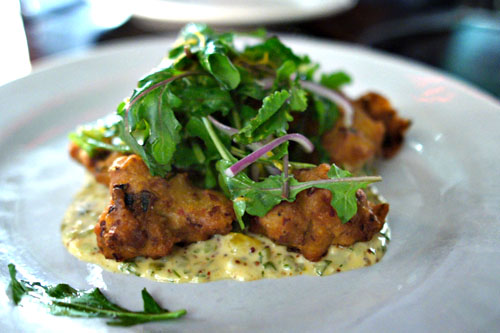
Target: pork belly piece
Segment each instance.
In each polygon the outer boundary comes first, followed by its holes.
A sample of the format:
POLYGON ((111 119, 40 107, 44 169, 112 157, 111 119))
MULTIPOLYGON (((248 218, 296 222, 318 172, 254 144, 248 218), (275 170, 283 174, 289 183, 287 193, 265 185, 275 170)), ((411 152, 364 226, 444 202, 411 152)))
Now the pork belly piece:
MULTIPOLYGON (((369 241, 382 227, 389 209, 389 205, 384 203, 376 205, 368 201, 365 194, 362 190, 358 190, 356 194, 358 211, 355 216, 343 225, 330 203, 331 199, 331 191, 313 188, 299 193, 295 202, 283 202, 276 206, 267 214, 263 217, 256 217, 251 221, 250 231, 265 235, 277 243, 299 250, 308 260, 317 261, 326 253, 331 244, 336 245, 348 246, 358 241, 369 241)), ((313 169, 304 169, 293 173, 299 181, 308 181, 328 178, 327 173, 330 167, 324 163, 313 169)))
POLYGON ((71 157, 75 160, 80 163, 91 173, 95 176, 96 181, 102 184, 107 185, 109 184, 109 175, 108 170, 114 161, 119 157, 124 156, 123 153, 107 151, 103 151, 99 153, 92 157, 84 150, 74 143, 72 141, 69 146, 69 152, 71 157))
POLYGON ((382 156, 388 158, 394 156, 401 146, 404 139, 404 134, 411 124, 409 120, 399 117, 386 98, 376 93, 368 93, 353 102, 354 112, 352 126, 348 127, 343 125, 343 121, 339 121, 335 127, 323 135, 322 139, 322 143, 325 149, 329 154, 331 161, 350 170, 357 170, 377 156, 382 156))
POLYGON ((221 193, 211 190, 205 190, 194 187, 189 181, 187 174, 178 174, 169 179, 151 176, 147 167, 140 157, 136 155, 117 158, 109 170, 110 180, 111 203, 101 215, 94 229, 97 239, 98 247, 105 257, 120 261, 140 256, 158 258, 170 253, 174 244, 179 243, 190 243, 207 239, 216 234, 226 234, 230 232, 235 217, 231 202, 221 193))

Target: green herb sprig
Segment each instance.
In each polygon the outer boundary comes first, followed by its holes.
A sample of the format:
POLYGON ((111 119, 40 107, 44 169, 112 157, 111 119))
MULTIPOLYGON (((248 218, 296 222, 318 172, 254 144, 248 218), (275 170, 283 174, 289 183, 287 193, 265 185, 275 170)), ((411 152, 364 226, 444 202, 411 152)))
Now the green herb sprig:
POLYGON ((217 163, 217 167, 223 187, 228 191, 233 201, 233 208, 240 223, 245 212, 251 215, 261 217, 268 213, 273 207, 283 201, 293 202, 298 194, 303 191, 310 188, 320 188, 329 190, 332 194, 331 206, 336 210, 339 217, 343 223, 348 222, 355 214, 357 210, 357 203, 355 194, 358 189, 364 188, 371 183, 380 181, 382 177, 374 176, 353 177, 350 173, 337 167, 334 163, 328 173, 329 179, 325 179, 306 182, 300 182, 291 175, 288 176, 286 180, 281 175, 272 175, 259 182, 253 181, 249 176, 244 173, 240 173, 232 178, 226 175, 225 170, 233 164, 230 161, 222 160, 217 163), (283 187, 288 180, 288 195, 283 197, 283 187))
POLYGON ((140 312, 134 312, 121 307, 109 301, 98 288, 87 290, 77 290, 66 284, 58 284, 54 286, 44 286, 38 282, 29 282, 16 279, 16 269, 13 264, 9 264, 8 267, 11 279, 10 285, 12 292, 12 299, 15 305, 20 305, 23 298, 28 298, 46 307, 49 313, 58 316, 78 317, 87 318, 94 318, 96 317, 113 319, 106 323, 112 326, 131 326, 156 321, 165 321, 179 318, 187 314, 186 310, 169 311, 161 307, 145 289, 142 290, 142 297, 144 305, 144 311, 140 312))
POLYGON ((131 151, 128 145, 123 142, 119 137, 119 131, 121 118, 115 115, 110 115, 106 117, 98 120, 93 123, 81 126, 78 127, 75 132, 70 133, 69 139, 85 151, 91 156, 93 156, 100 151, 116 151, 124 153, 130 153, 131 151))

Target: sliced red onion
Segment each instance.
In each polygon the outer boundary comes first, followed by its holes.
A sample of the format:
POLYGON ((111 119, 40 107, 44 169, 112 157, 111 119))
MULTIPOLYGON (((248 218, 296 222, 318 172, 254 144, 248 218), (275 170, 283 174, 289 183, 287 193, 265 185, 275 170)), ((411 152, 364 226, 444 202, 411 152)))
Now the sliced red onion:
POLYGON ((250 165, 256 161, 268 152, 287 141, 294 141, 300 144, 306 152, 310 153, 314 150, 314 146, 309 139, 302 135, 297 133, 285 135, 274 140, 257 150, 243 158, 224 171, 228 177, 233 177, 250 165))
MULTIPOLYGON (((358 177, 348 177, 336 178, 322 179, 305 182, 297 185, 290 186, 290 189, 294 190, 298 190, 300 191, 309 187, 316 185, 320 185, 333 183, 352 182, 366 182, 370 183, 383 181, 381 176, 360 176, 358 177)), ((276 189, 271 189, 274 190, 276 189)))
POLYGON ((211 121, 214 126, 223 132, 230 136, 234 135, 234 134, 238 133, 238 129, 228 126, 220 122, 211 116, 206 117, 211 121))
POLYGON ((352 123, 354 114, 353 108, 351 104, 347 99, 337 92, 333 90, 320 85, 320 84, 311 81, 307 81, 301 80, 300 82, 303 87, 325 98, 329 99, 342 108, 345 113, 345 125, 349 127, 352 123))

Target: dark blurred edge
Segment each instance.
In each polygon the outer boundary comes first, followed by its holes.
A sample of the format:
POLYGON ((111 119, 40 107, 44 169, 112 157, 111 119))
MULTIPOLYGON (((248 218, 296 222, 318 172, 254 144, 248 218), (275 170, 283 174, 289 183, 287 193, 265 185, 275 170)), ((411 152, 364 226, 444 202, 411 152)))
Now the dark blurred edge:
MULTIPOLYGON (((500 97, 500 1, 402 0, 360 0, 356 7, 344 13, 298 23, 267 25, 268 30, 279 32, 301 34, 341 41, 357 43, 407 57, 445 70, 461 77, 500 97)), ((160 35, 175 30, 152 30, 146 25, 135 19, 124 20, 113 27, 104 27, 93 24, 88 2, 81 0, 61 0, 61 5, 38 13, 30 12, 25 4, 31 0, 22 0, 24 19, 31 59, 34 60, 63 51, 86 48, 111 40, 149 35, 160 35)), ((252 29, 256 27, 246 27, 243 29, 252 29)))

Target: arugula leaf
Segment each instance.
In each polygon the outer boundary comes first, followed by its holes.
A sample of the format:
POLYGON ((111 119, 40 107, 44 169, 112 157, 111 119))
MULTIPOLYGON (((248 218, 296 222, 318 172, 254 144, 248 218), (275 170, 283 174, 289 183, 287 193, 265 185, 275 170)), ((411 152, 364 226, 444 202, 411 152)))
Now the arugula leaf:
POLYGON ((99 151, 105 150, 110 151, 116 151, 125 153, 130 152, 130 148, 119 138, 119 128, 121 119, 115 115, 111 115, 96 121, 96 122, 78 127, 75 132, 69 133, 69 139, 81 148, 87 152, 90 156, 94 156, 99 151))
POLYGON ((178 44, 172 48, 168 53, 168 55, 167 55, 169 59, 174 59, 179 58, 179 59, 185 55, 185 49, 184 44, 178 44))
MULTIPOLYGON (((311 63, 309 59, 306 59, 303 64, 301 64, 298 68, 298 73, 300 78, 304 80, 307 80, 312 81, 314 77, 314 75, 319 68, 319 64, 315 63, 311 63)), ((304 57, 307 58, 307 57, 308 56, 304 57)))
MULTIPOLYGON (((199 116, 206 116, 218 111, 225 115, 234 108, 234 103, 230 93, 226 90, 222 90, 218 85, 214 86, 210 82, 204 81, 206 82, 192 82, 180 84, 174 84, 168 91, 181 102, 177 105, 173 105, 172 107, 174 111, 199 116)), ((172 105, 171 101, 168 105, 172 105)))
POLYGON ((216 155, 213 157, 218 157, 218 155, 216 147, 204 125, 202 120, 197 117, 191 117, 186 126, 186 129, 189 135, 194 137, 198 137, 204 141, 206 148, 206 153, 210 155, 216 155))
POLYGON ((140 312, 134 312, 121 307, 109 301, 98 288, 87 290, 77 290, 66 284, 61 284, 49 286, 44 286, 38 282, 29 282, 22 280, 17 280, 16 275, 16 269, 13 264, 9 264, 8 267, 11 280, 10 284, 12 292, 12 298, 15 305, 20 305, 23 298, 30 298, 46 307, 49 313, 58 316, 79 317, 92 318, 99 317, 112 319, 106 323, 113 326, 130 326, 155 321, 161 321, 170 320, 182 317, 187 313, 186 310, 179 310, 171 312, 159 306, 159 305, 145 289, 142 290, 142 297, 144 305, 144 311, 140 312))
POLYGON ((297 82, 292 82, 291 78, 292 74, 297 71, 297 67, 295 63, 290 60, 288 60, 280 66, 277 70, 276 74, 276 78, 273 85, 272 90, 274 90, 280 87, 285 87, 289 89, 290 97, 289 103, 291 111, 297 111, 304 112, 307 108, 307 100, 306 91, 301 88, 297 82))
POLYGON ((187 169, 194 166, 200 162, 192 146, 189 142, 181 142, 177 147, 173 159, 173 164, 176 168, 181 169, 187 169))
MULTIPOLYGON (((344 183, 338 184, 336 188, 330 189, 334 195, 332 199, 332 206, 338 208, 338 213, 341 220, 349 219, 354 216, 357 210, 357 203, 355 198, 355 194, 358 189, 366 187, 369 183, 359 182, 361 183, 344 183)), ((328 173, 328 177, 333 178, 343 178, 352 177, 352 175, 349 171, 341 169, 334 164, 333 164, 328 173)))
POLYGON ((159 67, 154 69, 149 73, 139 79, 137 86, 130 97, 131 101, 154 85, 169 79, 178 75, 182 73, 182 72, 175 69, 171 67, 163 67, 159 67))
POLYGON ((304 182, 300 182, 292 176, 288 177, 290 193, 286 199, 282 195, 282 189, 285 179, 280 175, 272 175, 259 182, 254 181, 248 177, 245 173, 239 173, 233 177, 228 177, 224 171, 234 163, 224 160, 218 161, 216 167, 220 174, 219 181, 222 182, 221 187, 225 188, 234 202, 234 207, 241 224, 242 211, 251 215, 261 217, 268 213, 273 207, 283 201, 293 202, 298 194, 303 191, 310 188, 320 188, 329 190, 332 194, 331 205, 336 211, 343 224, 347 222, 355 215, 357 208, 357 202, 355 194, 358 189, 366 187, 370 183, 380 180, 380 177, 353 177, 350 173, 339 168, 333 164, 328 174, 329 179, 323 179, 315 181, 304 182))
POLYGON ((257 100, 262 100, 266 95, 264 90, 262 86, 258 84, 256 78, 250 74, 247 70, 241 67, 237 67, 240 73, 241 81, 236 91, 237 94, 241 94, 243 98, 244 97, 250 97, 257 100))
POLYGON ((256 116, 258 111, 251 107, 247 105, 241 105, 239 112, 239 116, 241 119, 241 123, 242 127, 244 127, 248 125, 251 119, 252 119, 256 116))
POLYGON ((216 174, 214 171, 214 165, 212 164, 208 164, 206 168, 203 170, 205 171, 204 184, 205 188, 214 188, 217 184, 217 179, 216 174))
MULTIPOLYGON (((213 161, 220 159, 220 155, 203 122, 199 117, 191 117, 186 126, 186 132, 192 137, 197 137, 201 139, 200 145, 193 143, 191 149, 189 149, 189 157, 194 156, 196 160, 191 164, 198 164, 191 167, 195 170, 204 175, 204 188, 214 188, 217 184, 217 179, 214 172, 214 165, 213 161), (196 157, 202 154, 204 158, 203 162, 200 158, 196 157), (203 148, 199 146, 203 144, 203 148)), ((230 146, 231 139, 226 135, 219 133, 218 137, 224 146, 230 146)), ((181 156, 179 156, 177 160, 183 164, 186 163, 186 159, 181 156)))
POLYGON ((318 123, 319 130, 317 134, 322 135, 333 127, 339 118, 340 114, 339 110, 336 104, 315 95, 313 95, 313 102, 315 113, 315 117, 318 123))
POLYGON ((196 53, 201 67, 214 76, 215 79, 221 84, 224 89, 231 90, 236 88, 240 81, 240 74, 238 70, 231 61, 229 55, 232 45, 233 34, 229 33, 216 35, 214 31, 204 24, 196 24, 190 23, 181 32, 181 37, 185 40, 181 43, 183 50, 181 51, 179 45, 174 51, 169 54, 169 58, 181 58, 185 47, 188 47, 191 53, 196 53))
POLYGON ((231 61, 227 55, 227 49, 222 43, 212 40, 207 43, 205 48, 198 53, 199 60, 202 67, 214 76, 222 85, 226 89, 231 90, 236 88, 240 82, 240 74, 238 70, 231 61))
POLYGON ((305 62, 306 58, 301 58, 293 53, 293 51, 282 43, 277 37, 271 37, 262 43, 252 46, 247 46, 242 53, 242 57, 252 62, 270 66, 276 69, 288 60, 292 61, 297 66, 305 62))
POLYGON ((240 227, 243 230, 245 228, 245 224, 243 220, 243 217, 245 213, 246 209, 246 198, 242 197, 236 197, 233 201, 233 209, 240 227))
POLYGON ((117 109, 117 114, 121 116, 123 121, 119 123, 119 136, 129 146, 131 151, 141 156, 153 176, 164 176, 171 168, 171 160, 175 151, 176 144, 181 140, 179 134, 181 127, 170 106, 177 106, 183 102, 170 92, 170 85, 173 81, 198 74, 198 72, 186 72, 172 76, 175 70, 169 69, 151 73, 139 82, 138 88, 134 92, 130 100, 122 102, 117 109))
POLYGON ((169 95, 164 93, 168 86, 154 88, 133 104, 128 111, 128 115, 125 115, 126 109, 126 103, 119 106, 118 113, 127 119, 129 129, 123 128, 122 137, 135 153, 138 153, 148 166, 152 174, 163 176, 171 169, 170 163, 175 151, 177 145, 181 139, 180 135, 181 125, 177 120, 172 109, 168 105, 169 95))
POLYGON ((251 215, 258 216, 264 216, 270 209, 285 199, 281 197, 281 192, 282 180, 280 176, 270 176, 261 182, 256 182, 251 179, 244 173, 240 173, 233 177, 229 177, 223 172, 234 163, 228 161, 222 160, 217 163, 217 169, 223 178, 219 179, 224 183, 224 187, 228 190, 235 204, 235 209, 241 213, 242 209, 251 215), (263 189, 276 189, 276 191, 270 190, 263 189))
POLYGON ((291 89, 290 96, 290 107, 292 111, 297 111, 302 112, 306 110, 308 105, 307 94, 307 92, 299 87, 295 84, 294 84, 291 89))
POLYGON ((288 123, 292 121, 293 118, 288 111, 287 108, 282 108, 269 119, 264 125, 260 126, 253 132, 251 141, 254 142, 263 140, 273 134, 276 134, 276 136, 280 136, 285 135, 288 128, 288 123))
POLYGON ((357 212, 357 202, 355 193, 359 189, 364 188, 371 183, 380 179, 375 179, 378 177, 353 177, 351 173, 348 171, 341 169, 334 164, 332 164, 327 176, 334 180, 345 179, 348 181, 336 182, 328 182, 328 180, 321 180, 304 183, 299 182, 295 183, 293 179, 291 180, 290 193, 293 195, 311 187, 326 189, 332 193, 331 205, 336 211, 341 221, 344 223, 348 222, 357 212))
POLYGON ((320 84, 331 89, 338 89, 343 85, 350 83, 352 81, 350 76, 348 76, 345 72, 339 71, 340 72, 336 72, 329 74, 323 74, 321 75, 320 84))
POLYGON ((275 84, 277 84, 290 80, 290 76, 297 70, 297 65, 291 60, 287 60, 277 69, 276 73, 276 77, 275 84))
POLYGON ((198 179, 198 177, 192 178, 191 180, 195 186, 206 188, 214 188, 217 184, 217 179, 214 170, 214 160, 220 158, 208 155, 197 142, 181 142, 177 147, 173 160, 173 165, 179 170, 187 170, 196 172, 203 176, 203 179, 198 179))
POLYGON ((262 107, 258 111, 257 115, 249 121, 247 125, 240 130, 235 137, 235 141, 241 143, 245 144, 261 140, 279 128, 283 121, 288 122, 288 117, 276 113, 281 109, 290 95, 286 89, 281 91, 277 91, 263 99, 262 107), (258 133, 255 132, 261 127, 262 127, 258 133), (269 119, 270 123, 266 123, 269 119), (263 126, 264 122, 267 125, 263 126))

